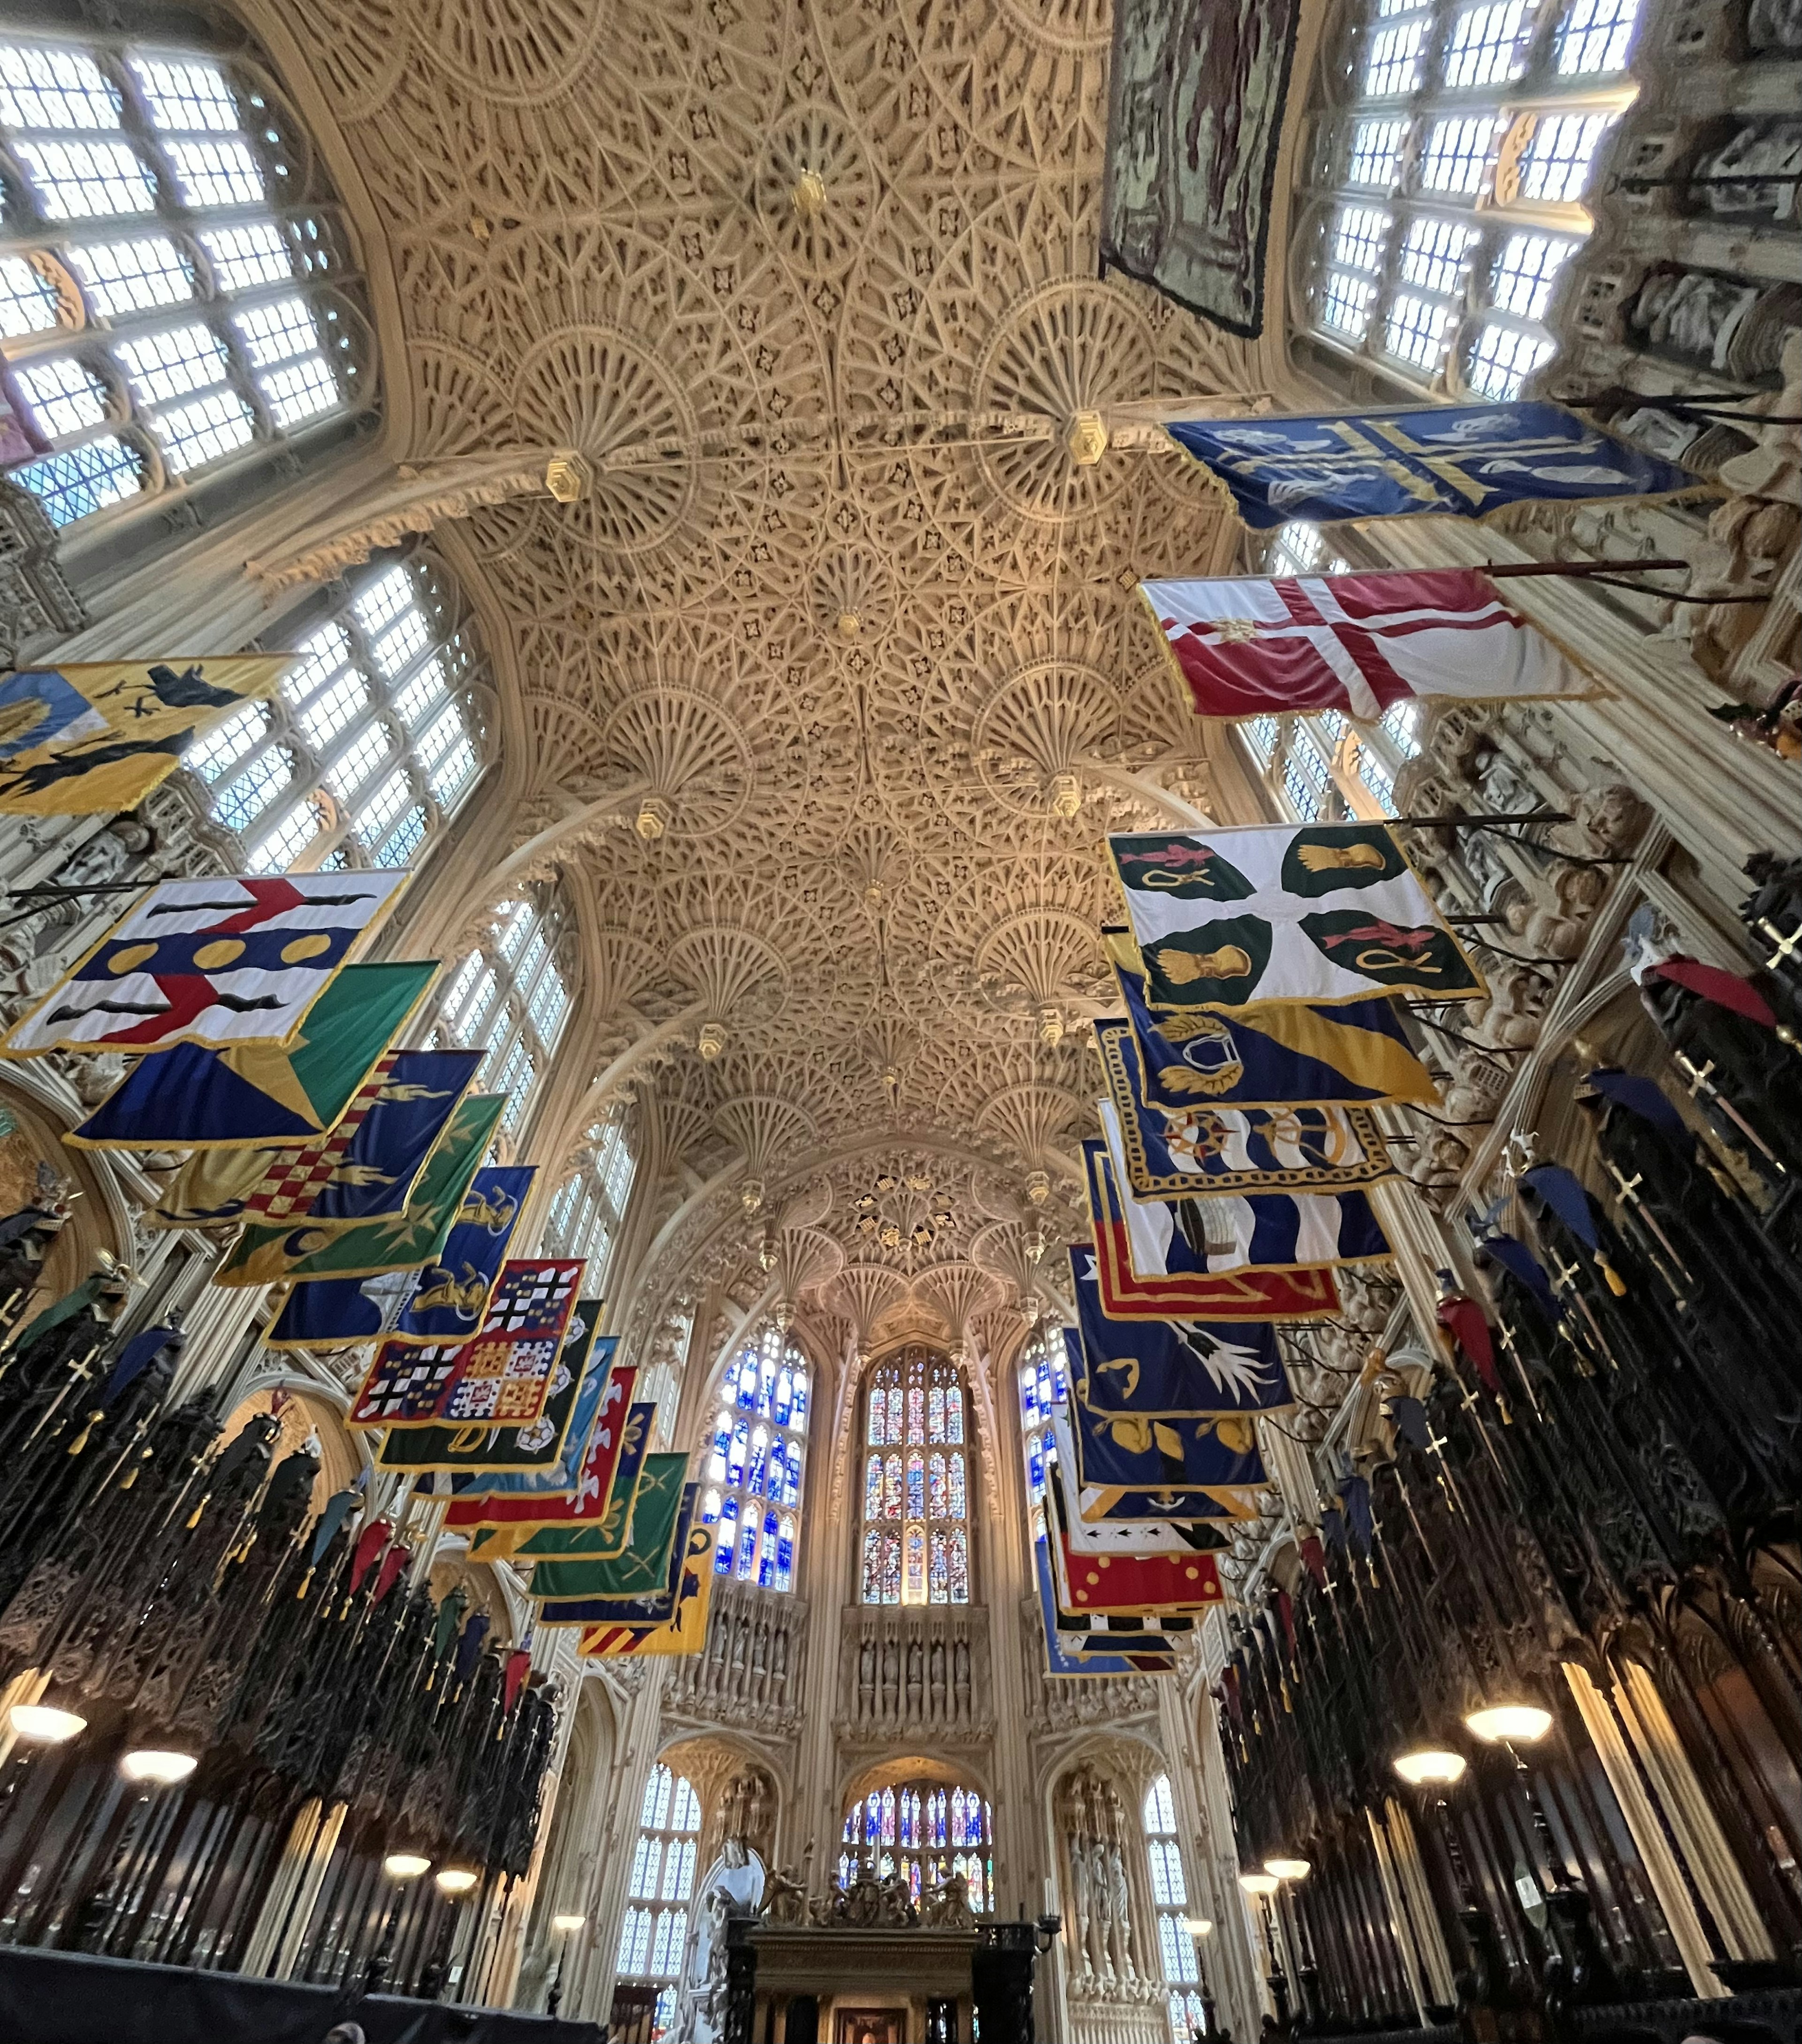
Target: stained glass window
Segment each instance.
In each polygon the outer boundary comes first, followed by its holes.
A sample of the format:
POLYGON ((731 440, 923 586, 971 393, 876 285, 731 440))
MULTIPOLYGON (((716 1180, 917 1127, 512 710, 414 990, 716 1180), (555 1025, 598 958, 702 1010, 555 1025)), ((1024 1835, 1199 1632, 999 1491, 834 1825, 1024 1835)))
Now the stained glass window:
POLYGON ((882 1880, 901 1873, 916 1906, 924 1891, 958 1873, 966 1880, 972 1909, 984 1915, 992 1911, 993 1895, 993 1828, 990 1804, 974 1785, 946 1786, 924 1781, 904 1781, 874 1787, 851 1803, 844 1819, 838 1873, 840 1885, 847 1887, 855 1879, 860 1855, 882 1880))
POLYGON ((1051 1414, 1055 1405, 1068 1399, 1061 1331, 1054 1328, 1036 1331, 1028 1340, 1019 1366, 1023 1441, 1026 1460, 1028 1493, 1035 1539, 1043 1528, 1043 1501, 1047 1465, 1055 1449, 1051 1414))
POLYGON ((1583 202, 1623 102, 1617 83, 1629 56, 1642 0, 1366 0, 1352 67, 1355 96, 1341 114, 1324 124, 1310 190, 1318 225, 1309 303, 1312 325, 1338 350, 1376 357, 1422 387, 1454 396, 1508 400, 1549 360, 1555 344, 1546 322, 1559 274, 1592 226, 1583 202))
POLYGON ((671 2019, 686 1942, 701 1822, 699 1800, 690 1781, 660 1764, 651 1772, 641 1805, 640 1828, 634 1853, 616 1969, 619 1979, 666 1984, 659 1996, 655 2019, 657 2034, 662 2036, 671 2019))
POLYGON ((293 867, 395 867, 417 864, 421 848, 439 833, 474 787, 481 771, 473 708, 475 691, 493 684, 461 592, 443 567, 417 551, 405 559, 389 556, 352 572, 337 591, 312 599, 263 636, 267 647, 297 653, 273 701, 248 706, 187 750, 182 763, 202 785, 215 820, 240 837, 247 871, 270 874, 293 867))
POLYGON ((17 430, 0 459, 61 527, 361 409, 375 397, 366 322, 356 303, 352 250, 336 225, 337 209, 305 195, 313 159, 269 76, 247 56, 176 56, 13 34, 0 41, 0 158, 4 158, 8 251, 0 276, 0 332, 9 338, 17 430), (170 308, 193 314, 171 324, 170 308))
POLYGON ((801 1350, 773 1323, 729 1361, 724 1369, 705 1476, 709 1489, 702 1496, 702 1523, 716 1525, 715 1571, 783 1593, 792 1590, 809 1409, 809 1370, 801 1350))
POLYGON ((576 964, 564 908, 554 889, 536 887, 497 908, 491 936, 464 959, 450 978, 428 1047, 487 1047, 475 1082, 475 1090, 505 1092, 509 1097, 501 1126, 509 1140, 516 1140, 522 1130, 536 1081, 547 1068, 571 1006, 576 964))
POLYGON ((970 1600, 965 1391, 955 1365, 924 1348, 913 1348, 878 1362, 871 1371, 865 1392, 863 1508, 860 1544, 862 1601, 872 1604, 964 1604, 970 1600))

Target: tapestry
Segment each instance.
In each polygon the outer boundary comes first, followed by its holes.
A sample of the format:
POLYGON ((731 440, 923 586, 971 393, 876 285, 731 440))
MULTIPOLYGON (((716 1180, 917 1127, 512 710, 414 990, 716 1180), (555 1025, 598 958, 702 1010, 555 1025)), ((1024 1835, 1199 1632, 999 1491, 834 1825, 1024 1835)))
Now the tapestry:
POLYGON ((1251 339, 1262 332, 1266 247, 1274 175, 1301 9, 1295 0, 1118 0, 1115 12, 1101 232, 1101 268, 1117 267, 1226 331, 1251 339))

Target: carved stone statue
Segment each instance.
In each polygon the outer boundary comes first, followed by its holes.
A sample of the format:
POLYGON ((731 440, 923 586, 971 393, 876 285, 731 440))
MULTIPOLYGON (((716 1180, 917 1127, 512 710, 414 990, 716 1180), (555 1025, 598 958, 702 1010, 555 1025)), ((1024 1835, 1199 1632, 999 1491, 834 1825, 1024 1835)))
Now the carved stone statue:
POLYGON ((970 1904, 967 1879, 955 1871, 943 1881, 924 1890, 919 1910, 920 1920, 926 1927, 943 1930, 964 1930, 974 1927, 976 1919, 970 1904))
POLYGON ((772 1871, 769 1875, 762 1911, 764 1921, 785 1926, 799 1926, 807 1919, 807 1899, 805 1886, 791 1868, 772 1871))

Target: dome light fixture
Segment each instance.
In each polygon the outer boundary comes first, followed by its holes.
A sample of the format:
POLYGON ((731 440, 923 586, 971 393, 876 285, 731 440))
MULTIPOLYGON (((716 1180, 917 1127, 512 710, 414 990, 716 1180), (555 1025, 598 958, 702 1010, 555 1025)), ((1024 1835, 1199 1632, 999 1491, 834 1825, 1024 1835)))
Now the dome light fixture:
POLYGON ((1535 1743, 1545 1735, 1552 1723, 1551 1713, 1539 1706, 1516 1703, 1487 1707, 1469 1714, 1464 1722, 1473 1735, 1489 1743, 1535 1743))
POLYGON ((586 1915, 580 1913, 559 1913, 553 1915, 551 1923, 552 1931, 560 1935, 571 1935, 582 1928, 586 1922, 586 1915))
POLYGON ((1412 1785, 1450 1785, 1460 1779, 1468 1766, 1462 1755, 1445 1749, 1423 1748, 1398 1755, 1392 1763, 1397 1773, 1412 1785))
POLYGON ((171 1786, 186 1779, 195 1771, 198 1763, 197 1756, 174 1750, 146 1749, 126 1753, 120 1763, 121 1773, 129 1780, 159 1787, 171 1786))
POLYGON ((1281 1881, 1298 1881, 1306 1878, 1311 1871, 1311 1862, 1297 1857, 1278 1856, 1267 1858, 1264 1863, 1265 1872, 1281 1881))
POLYGON ((467 1893, 477 1885, 479 1877, 477 1872, 464 1867, 448 1866, 440 1869, 435 1877, 436 1885, 445 1895, 455 1896, 467 1893))
POLYGON ((1281 1884, 1278 1877, 1269 1872, 1242 1873, 1239 1877, 1239 1883, 1243 1891, 1256 1897, 1266 1898, 1276 1893, 1281 1884))
POLYGON ((1183 1919, 1183 1927, 1192 1938, 1205 1938, 1212 1934, 1215 1926, 1211 1919, 1193 1918, 1183 1919))
POLYGON ((8 1716, 11 1731, 17 1738, 33 1744, 51 1746, 64 1744, 85 1729, 88 1720, 73 1712, 40 1704, 21 1704, 12 1705, 8 1716))
POLYGON ((416 1878, 427 1872, 432 1865, 429 1858, 419 1854, 406 1851, 395 1851, 386 1855, 382 1863, 384 1873, 396 1881, 405 1881, 416 1878))

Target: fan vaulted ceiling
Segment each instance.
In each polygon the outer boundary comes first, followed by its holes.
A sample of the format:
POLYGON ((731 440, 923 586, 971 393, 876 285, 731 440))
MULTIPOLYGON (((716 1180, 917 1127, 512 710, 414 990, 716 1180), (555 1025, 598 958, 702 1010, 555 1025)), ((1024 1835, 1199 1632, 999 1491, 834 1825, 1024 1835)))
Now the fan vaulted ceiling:
POLYGON ((641 836, 630 811, 563 852, 582 872, 590 998, 617 1019, 609 1051, 672 1016, 724 1024, 724 1049, 703 1060, 690 1033, 656 1072, 655 1110, 694 1197, 658 1251, 672 1275, 781 1220, 818 1224, 855 1268, 811 1241, 790 1257, 849 1320, 901 1304, 947 1320, 1004 1297, 1009 1271, 1030 1271, 1028 1185, 1066 1220, 1093 1077, 1078 1022, 1101 991, 1102 832, 1169 819, 1159 786, 1217 813, 1245 802, 1166 670, 1134 580, 1222 564, 1231 521, 1149 423, 1161 399, 1252 392, 1251 353, 1135 286, 1095 278, 1108 10, 1083 0, 290 0, 283 8, 386 232, 407 349, 385 366, 414 463, 525 447, 577 449, 593 474, 580 502, 533 497, 475 510, 451 543, 509 635, 520 701, 507 729, 529 756, 521 828, 625 787, 663 834, 641 836), (901 1289, 854 1274, 882 1265, 901 1289), (1110 444, 1082 444, 1094 413, 1110 444), (747 1220, 743 1180, 766 1189, 747 1220))

